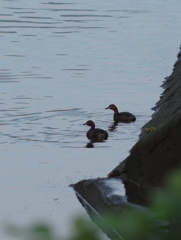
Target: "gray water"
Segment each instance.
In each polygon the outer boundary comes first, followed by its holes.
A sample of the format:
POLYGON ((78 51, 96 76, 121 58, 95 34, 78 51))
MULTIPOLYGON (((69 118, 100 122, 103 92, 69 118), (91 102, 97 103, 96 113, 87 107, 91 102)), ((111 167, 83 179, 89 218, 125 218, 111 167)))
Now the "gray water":
POLYGON ((68 235, 70 218, 78 214, 85 214, 69 184, 74 183, 80 180, 98 177, 106 177, 109 172, 128 155, 131 148, 137 140, 140 133, 140 129, 151 117, 153 113, 151 109, 158 100, 162 90, 160 86, 165 77, 171 74, 181 40, 180 24, 181 20, 180 10, 181 4, 180 0, 170 1, 117 0, 91 1, 84 0, 50 1, 39 0, 23 1, 6 1, 0 0, 0 33, 1 53, 0 76, 0 113, 1 179, 0 190, 1 194, 0 215, 0 225, 11 222, 23 225, 38 220, 51 221, 60 230, 60 234, 68 235), (88 141, 86 134, 88 127, 82 125, 89 119, 94 120, 97 127, 102 128, 109 131, 109 139, 101 143, 95 143, 93 148, 86 148, 88 141), (116 104, 120 111, 129 111, 136 115, 137 122, 129 124, 119 124, 115 129, 111 131, 113 112, 104 108, 112 103, 116 104))

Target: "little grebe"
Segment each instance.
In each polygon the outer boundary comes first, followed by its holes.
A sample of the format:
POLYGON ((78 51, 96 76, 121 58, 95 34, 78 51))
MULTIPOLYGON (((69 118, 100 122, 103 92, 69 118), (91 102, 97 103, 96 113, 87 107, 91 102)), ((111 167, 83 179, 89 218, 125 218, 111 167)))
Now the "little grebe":
POLYGON ((107 139, 108 137, 108 133, 104 130, 97 128, 95 128, 95 123, 91 120, 88 121, 84 124, 82 125, 87 125, 91 127, 88 131, 86 135, 88 139, 95 141, 102 141, 107 139))
POLYGON ((132 114, 128 112, 120 112, 120 114, 117 108, 114 104, 112 104, 110 105, 106 108, 104 109, 110 109, 114 111, 113 120, 116 122, 121 122, 128 123, 136 121, 136 117, 132 114))

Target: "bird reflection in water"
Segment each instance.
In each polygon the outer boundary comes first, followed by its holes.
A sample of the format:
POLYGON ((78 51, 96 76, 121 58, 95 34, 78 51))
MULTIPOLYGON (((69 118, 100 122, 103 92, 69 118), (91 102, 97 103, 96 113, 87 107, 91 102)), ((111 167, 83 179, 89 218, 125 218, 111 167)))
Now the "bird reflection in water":
POLYGON ((91 141, 86 144, 86 148, 94 148, 94 142, 91 141))
POLYGON ((109 127, 109 129, 108 127, 109 131, 113 131, 112 132, 117 130, 118 123, 117 122, 113 122, 109 127))
POLYGON ((88 148, 94 148, 95 147, 95 143, 101 143, 106 141, 104 140, 90 140, 86 145, 85 147, 88 148))

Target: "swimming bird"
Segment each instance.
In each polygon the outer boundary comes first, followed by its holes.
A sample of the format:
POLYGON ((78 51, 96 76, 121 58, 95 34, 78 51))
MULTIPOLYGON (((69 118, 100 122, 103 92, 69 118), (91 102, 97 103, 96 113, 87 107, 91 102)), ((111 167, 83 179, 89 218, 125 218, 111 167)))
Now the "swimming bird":
POLYGON ((113 119, 115 123, 116 121, 116 123, 119 122, 128 123, 136 121, 136 117, 132 114, 128 112, 120 112, 120 114, 117 108, 114 104, 110 104, 107 108, 104 109, 110 109, 114 111, 113 119))
POLYGON ((104 129, 95 128, 95 123, 91 120, 88 121, 82 125, 86 125, 91 127, 88 131, 86 135, 88 139, 92 140, 93 141, 102 141, 107 139, 108 138, 108 134, 107 131, 103 130, 104 129))

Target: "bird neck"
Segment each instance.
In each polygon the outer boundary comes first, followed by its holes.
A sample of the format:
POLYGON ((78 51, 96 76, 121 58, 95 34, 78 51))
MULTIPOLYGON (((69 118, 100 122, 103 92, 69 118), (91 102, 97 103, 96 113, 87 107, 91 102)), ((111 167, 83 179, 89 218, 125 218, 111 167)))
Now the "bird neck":
POLYGON ((91 129, 95 129, 95 124, 93 123, 90 125, 91 129))
POLYGON ((117 114, 119 113, 117 108, 116 105, 113 109, 114 113, 117 114))

